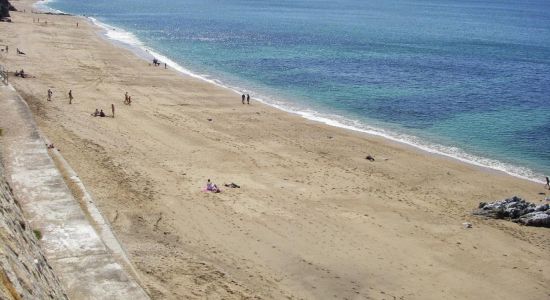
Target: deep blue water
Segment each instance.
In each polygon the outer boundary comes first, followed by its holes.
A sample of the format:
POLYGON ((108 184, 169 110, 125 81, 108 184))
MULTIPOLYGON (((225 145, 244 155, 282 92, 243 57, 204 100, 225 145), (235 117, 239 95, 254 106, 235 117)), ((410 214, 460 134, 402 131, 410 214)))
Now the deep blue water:
POLYGON ((530 171, 512 166, 523 167, 535 172, 530 177, 550 172, 550 1, 470 0, 376 0, 292 0, 264 1, 258 0, 94 0, 57 0, 47 4, 53 8, 75 14, 83 14, 133 33, 148 47, 198 74, 206 74, 228 85, 264 98, 268 102, 282 101, 285 107, 335 119, 347 125, 365 129, 379 128, 389 135, 458 156, 526 175, 530 171), (488 158, 498 161, 484 161, 480 158, 488 158))

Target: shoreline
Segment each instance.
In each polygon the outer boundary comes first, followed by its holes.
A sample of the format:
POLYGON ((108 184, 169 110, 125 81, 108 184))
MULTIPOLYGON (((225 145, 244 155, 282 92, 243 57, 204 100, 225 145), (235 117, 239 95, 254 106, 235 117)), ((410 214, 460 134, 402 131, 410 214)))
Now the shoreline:
POLYGON ((15 69, 23 68, 36 77, 25 79, 15 77, 9 80, 30 106, 37 124, 75 171, 120 240, 153 299, 253 298, 350 298, 385 299, 391 297, 409 299, 540 299, 548 296, 546 287, 550 282, 550 262, 546 259, 550 244, 546 228, 527 227, 500 220, 484 220, 469 214, 481 201, 502 199, 516 194, 533 201, 542 201, 542 185, 424 151, 380 137, 342 129, 302 118, 263 104, 242 105, 233 92, 172 70, 151 67, 131 50, 105 40, 94 25, 83 21, 77 29, 75 24, 79 17, 50 16, 47 24, 32 23, 32 15, 20 12, 13 15, 14 24, 0 24, 6 43, 25 50, 26 56, 11 54, 0 58, 1 63, 15 69), (116 103, 116 118, 94 118, 89 115, 96 108, 108 109, 112 103, 116 103), (201 190, 209 177, 222 188, 222 194, 205 193, 201 190), (132 106, 122 105, 125 90, 133 97, 132 106), (45 91, 54 90, 53 101, 46 101, 45 91), (66 94, 70 89, 75 97, 71 106, 66 94), (222 184, 236 182, 241 188, 233 189, 222 184), (376 156, 376 162, 365 160, 367 153, 376 156), (463 228, 463 222, 471 222, 472 228, 463 228))
MULTIPOLYGON (((354 120, 344 116, 327 114, 299 106, 294 109, 288 101, 275 99, 271 97, 260 94, 260 97, 254 97, 254 101, 256 101, 284 112, 299 116, 307 120, 341 129, 379 137, 435 155, 442 156, 460 162, 486 169, 490 171, 503 173, 520 179, 543 184, 544 174, 538 173, 529 168, 500 161, 492 158, 471 154, 458 147, 427 142, 418 137, 404 133, 400 133, 368 125, 363 121, 354 120)), ((100 30, 99 34, 103 36, 106 40, 116 45, 132 51, 139 57, 149 62, 154 58, 167 63, 173 69, 179 72, 183 76, 189 76, 228 90, 239 96, 243 93, 254 93, 249 89, 228 85, 210 75, 201 75, 182 66, 157 50, 147 45, 133 33, 121 28, 99 21, 93 17, 67 14, 76 17, 89 21, 100 30)), ((35 2, 41 4, 42 8, 65 14, 65 12, 49 7, 47 0, 35 2)))

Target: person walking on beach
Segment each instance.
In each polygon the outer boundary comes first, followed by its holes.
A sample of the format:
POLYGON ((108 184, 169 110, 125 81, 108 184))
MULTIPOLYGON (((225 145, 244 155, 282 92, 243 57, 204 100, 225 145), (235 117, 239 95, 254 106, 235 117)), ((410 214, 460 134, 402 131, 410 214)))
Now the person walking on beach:
POLYGON ((544 186, 548 187, 549 191, 550 189, 550 179, 547 175, 546 177, 546 185, 544 186))
POLYGON ((50 88, 49 90, 48 88, 48 92, 46 93, 48 93, 47 100, 50 101, 51 101, 51 98, 53 93, 50 88))
POLYGON ((245 96, 246 95, 242 94, 242 104, 245 104, 245 96))
POLYGON ((69 98, 69 104, 72 104, 73 97, 72 92, 72 90, 70 90, 68 94, 69 98))
POLYGON ((128 96, 129 98, 128 93, 126 90, 125 95, 124 105, 125 104, 129 103, 128 102, 128 96))
POLYGON ((248 93, 246 96, 247 105, 248 104, 250 104, 250 97, 248 93))

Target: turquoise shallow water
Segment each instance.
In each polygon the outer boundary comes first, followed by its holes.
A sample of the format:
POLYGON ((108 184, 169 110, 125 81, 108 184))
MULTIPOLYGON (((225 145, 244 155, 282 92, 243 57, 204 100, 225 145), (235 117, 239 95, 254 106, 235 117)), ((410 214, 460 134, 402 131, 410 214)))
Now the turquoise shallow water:
MULTIPOLYGON (((308 117, 333 124, 385 135, 453 156, 517 174, 537 179, 550 172, 550 2, 542 0, 528 1, 489 1, 393 0, 379 1, 357 0, 327 1, 314 0, 274 1, 226 0, 164 0, 154 1, 116 0, 104 1, 57 0, 47 3, 52 8, 75 14, 83 14, 131 33, 145 45, 195 73, 219 80, 227 85, 308 117)), ((121 35, 120 39, 136 43, 131 37, 121 35)))

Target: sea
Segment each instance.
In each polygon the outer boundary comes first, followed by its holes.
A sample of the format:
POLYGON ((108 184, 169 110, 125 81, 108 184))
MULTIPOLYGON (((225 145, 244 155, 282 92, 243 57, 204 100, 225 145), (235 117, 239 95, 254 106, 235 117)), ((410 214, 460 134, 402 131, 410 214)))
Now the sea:
POLYGON ((249 93, 254 101, 260 101, 305 118, 348 129, 378 135, 429 151, 539 182, 550 172, 550 0, 225 0, 54 0, 38 2, 40 8, 85 16, 104 29, 104 37, 155 57, 181 72, 235 90, 237 104, 241 93, 249 93))

